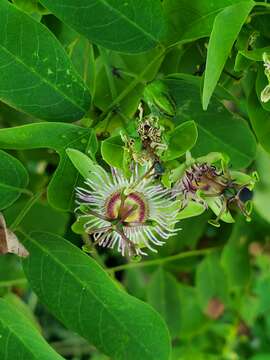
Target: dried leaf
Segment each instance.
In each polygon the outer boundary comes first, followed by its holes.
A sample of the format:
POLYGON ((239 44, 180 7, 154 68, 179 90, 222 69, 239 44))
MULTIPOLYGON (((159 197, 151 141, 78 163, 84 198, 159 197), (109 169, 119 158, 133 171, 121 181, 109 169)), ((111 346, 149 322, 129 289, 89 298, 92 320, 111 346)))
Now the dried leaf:
POLYGON ((30 254, 29 253, 25 248, 19 241, 17 237, 13 232, 8 229, 7 228, 5 220, 3 215, 0 212, 0 254, 4 254, 11 253, 15 254, 21 257, 26 257, 30 254))

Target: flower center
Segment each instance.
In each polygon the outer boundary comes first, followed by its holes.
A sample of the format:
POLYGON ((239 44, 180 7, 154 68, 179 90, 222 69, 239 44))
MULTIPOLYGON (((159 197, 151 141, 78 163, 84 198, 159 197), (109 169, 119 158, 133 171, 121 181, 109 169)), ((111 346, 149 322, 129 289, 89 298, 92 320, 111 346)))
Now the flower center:
POLYGON ((105 205, 106 211, 106 216, 110 219, 114 220, 118 219, 124 222, 137 222, 142 223, 146 221, 148 217, 148 208, 147 203, 142 193, 137 192, 133 192, 127 195, 128 196, 123 195, 120 191, 117 191, 110 195, 110 196, 106 201, 105 205))

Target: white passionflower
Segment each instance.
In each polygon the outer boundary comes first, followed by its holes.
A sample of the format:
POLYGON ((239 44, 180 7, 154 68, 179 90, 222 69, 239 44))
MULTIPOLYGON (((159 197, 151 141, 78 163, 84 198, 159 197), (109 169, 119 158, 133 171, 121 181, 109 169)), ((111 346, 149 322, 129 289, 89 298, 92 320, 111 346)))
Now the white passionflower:
POLYGON ((173 228, 177 222, 176 216, 178 212, 179 206, 171 197, 170 192, 159 185, 155 184, 152 168, 141 175, 136 165, 129 179, 121 172, 113 167, 110 175, 101 167, 97 165, 85 182, 89 189, 81 188, 76 189, 79 206, 80 216, 85 218, 84 228, 87 233, 93 235, 95 243, 101 246, 113 248, 116 246, 123 255, 147 255, 142 249, 147 248, 155 252, 157 251, 151 245, 163 246, 165 240, 176 233, 179 230, 173 228))

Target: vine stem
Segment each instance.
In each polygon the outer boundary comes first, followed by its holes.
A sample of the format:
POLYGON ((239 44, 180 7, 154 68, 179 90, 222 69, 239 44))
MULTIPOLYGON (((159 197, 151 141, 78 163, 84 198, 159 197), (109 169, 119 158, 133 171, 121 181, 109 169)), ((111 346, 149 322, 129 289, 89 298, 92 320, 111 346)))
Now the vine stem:
POLYGON ((34 195, 28 200, 23 208, 10 226, 9 228, 13 231, 16 230, 16 229, 21 222, 25 216, 29 211, 32 207, 38 200, 44 191, 44 190, 38 192, 34 195))
POLYGON ((108 273, 113 273, 128 269, 134 268, 138 268, 150 266, 161 265, 165 263, 177 260, 186 258, 199 256, 204 255, 206 255, 215 251, 221 249, 221 246, 216 246, 218 247, 213 247, 205 249, 186 251, 188 252, 183 252, 170 256, 162 258, 136 263, 129 263, 121 265, 107 269, 108 273))
POLYGON ((154 58, 134 80, 119 94, 101 115, 101 119, 105 117, 106 117, 106 115, 128 95, 138 84, 144 81, 144 76, 149 70, 153 65, 156 62, 162 57, 164 56, 166 51, 164 49, 159 53, 154 58))

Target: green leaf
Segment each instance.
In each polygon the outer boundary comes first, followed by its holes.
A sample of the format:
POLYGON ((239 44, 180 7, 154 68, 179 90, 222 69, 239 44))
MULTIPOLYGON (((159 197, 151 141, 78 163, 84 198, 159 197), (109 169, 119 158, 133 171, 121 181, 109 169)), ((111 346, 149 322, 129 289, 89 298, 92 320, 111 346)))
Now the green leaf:
POLYGON ((242 1, 226 8, 216 16, 213 26, 208 47, 205 75, 202 99, 203 108, 206 110, 210 100, 231 50, 234 42, 246 20, 247 16, 254 6, 254 1, 242 1))
POLYGON ((28 174, 23 166, 17 159, 3 151, 0 150, 0 162, 1 166, 0 179, 0 209, 6 208, 14 203, 18 199, 20 195, 25 189, 28 183, 28 174))
POLYGON ((170 273, 166 272, 163 268, 159 268, 153 275, 150 282, 148 286, 147 295, 148 302, 162 315, 167 324, 170 331, 172 337, 176 337, 179 335, 181 328, 181 308, 179 292, 178 283, 174 277, 170 273))
POLYGON ((187 206, 182 210, 178 213, 177 218, 179 220, 181 220, 196 216, 201 215, 206 210, 204 205, 201 204, 193 201, 191 202, 189 202, 187 206))
POLYGON ((63 358, 59 355, 47 344, 29 318, 19 311, 18 308, 13 306, 3 299, 0 299, 0 339, 1 337, 0 355, 1 359, 8 359, 17 360, 21 359, 34 360, 63 360, 63 358))
POLYGON ((222 267, 221 268, 220 259, 218 253, 213 253, 204 258, 197 268, 196 273, 196 285, 198 300, 202 310, 205 311, 210 300, 216 298, 220 300, 223 304, 228 304, 229 300, 228 284, 226 276, 222 267))
POLYGON ((252 91, 248 97, 247 106, 248 113, 251 123, 253 129, 262 147, 268 152, 270 152, 270 112, 266 111, 261 105, 258 99, 255 91, 252 91))
POLYGON ((126 125, 124 119, 128 119, 134 115, 143 96, 144 83, 153 80, 157 73, 164 57, 164 51, 159 47, 142 54, 127 55, 105 50, 101 51, 101 55, 96 60, 96 83, 94 99, 94 104, 99 108, 106 111, 115 107, 120 111, 120 116, 117 112, 103 122, 105 131, 111 132, 111 126, 113 130, 118 127, 122 127, 126 125), (118 76, 114 75, 113 69, 116 69, 118 76))
POLYGON ((35 315, 31 310, 29 306, 22 300, 22 298, 15 294, 11 292, 10 292, 6 294, 5 294, 3 298, 8 302, 10 306, 14 307, 31 322, 34 327, 41 333, 42 331, 37 319, 36 319, 35 315))
POLYGON ((168 40, 169 44, 174 42, 183 43, 196 40, 210 35, 216 15, 227 7, 244 0, 216 0, 212 2, 208 0, 195 0, 191 1, 187 0, 164 0, 164 7, 165 15, 169 23, 168 40))
POLYGON ((90 178, 89 177, 89 173, 94 170, 95 165, 94 164, 90 157, 83 153, 75 149, 67 149, 66 152, 71 161, 75 167, 79 172, 84 179, 90 178))
POLYGON ((182 123, 187 120, 194 119, 198 129, 198 140, 192 150, 192 155, 195 157, 206 155, 211 152, 218 152, 227 154, 231 161, 233 168, 238 169, 248 166, 256 155, 256 141, 254 136, 250 130, 248 124, 241 118, 229 112, 223 105, 221 101, 224 97, 219 98, 221 92, 215 93, 212 99, 207 112, 202 110, 200 99, 200 79, 192 76, 180 74, 176 74, 167 78, 166 81, 175 100, 177 111, 177 116, 175 120, 178 123, 182 123))
POLYGON ((101 153, 104 160, 110 165, 114 167, 122 169, 123 168, 124 156, 124 144, 121 138, 121 136, 114 136, 102 141, 101 146, 101 153))
MULTIPOLYGON (((46 203, 40 201, 35 203, 25 214, 25 215, 20 223, 20 228, 25 232, 38 231, 48 231, 63 235, 65 232, 69 218, 69 215, 66 213, 60 212, 51 207, 46 203)), ((12 224, 20 213, 25 207, 29 202, 29 198, 25 196, 18 201, 10 207, 4 211, 5 218, 8 228, 12 224)))
POLYGON ((170 343, 167 329, 162 319, 150 306, 135 298, 125 293, 95 261, 64 239, 52 234, 39 232, 26 235, 22 241, 31 254, 24 262, 24 269, 31 286, 40 299, 61 322, 70 329, 85 337, 88 341, 113 359, 122 360, 134 360, 138 359, 153 360, 168 360, 170 351, 170 343))
POLYGON ((245 221, 242 217, 239 217, 233 229, 229 240, 225 246, 222 253, 221 262, 227 276, 230 290, 238 290, 244 288, 248 283, 250 279, 250 269, 248 249, 248 233, 250 224, 245 221))
POLYGON ((267 47, 259 48, 251 50, 243 50, 239 51, 239 53, 247 58, 247 59, 255 61, 263 61, 263 53, 270 53, 270 46, 267 47))
POLYGON ((208 320, 201 310, 198 303, 196 293, 196 289, 190 286, 185 285, 181 284, 179 287, 180 298, 181 304, 181 326, 180 337, 183 339, 187 339, 191 338, 198 333, 204 329, 208 321, 208 320))
POLYGON ((256 187, 253 201, 255 210, 262 218, 268 222, 270 222, 270 205, 269 201, 270 193, 270 180, 269 176, 270 160, 270 155, 261 148, 259 146, 256 162, 256 167, 260 176, 259 182, 256 187))
MULTIPOLYGON (((209 216, 207 212, 205 212, 199 216, 199 212, 196 216, 182 219, 178 224, 174 227, 182 229, 178 233, 171 237, 167 244, 160 249, 160 253, 165 256, 172 255, 178 253, 187 249, 192 249, 196 248, 197 243, 204 234, 207 223, 209 216)), ((176 261, 176 267, 181 265, 179 260, 178 264, 176 261)))
POLYGON ((164 33, 165 27, 165 23, 160 1, 151 0, 137 1, 131 0, 127 1, 107 0, 42 0, 41 3, 52 11, 57 17, 93 42, 106 48, 127 53, 139 53, 155 47, 159 42, 164 33))
POLYGON ((0 147, 6 149, 18 149, 23 150, 27 149, 48 148, 55 150, 59 154, 60 160, 57 169, 54 174, 48 188, 48 200, 51 206, 61 210, 67 211, 73 209, 74 205, 74 190, 78 183, 78 173, 69 159, 65 150, 71 146, 94 156, 97 150, 97 141, 93 130, 69 124, 57 123, 36 123, 27 125, 0 130, 0 147))
POLYGON ((182 124, 177 126, 169 135, 168 146, 167 150, 161 160, 167 161, 176 159, 183 155, 188 151, 192 149, 192 148, 196 143, 198 135, 196 124, 194 121, 187 121, 182 124))
POLYGON ((250 360, 268 360, 270 357, 270 353, 259 353, 255 355, 250 358, 250 360))
POLYGON ((29 114, 41 119, 55 121, 72 121, 80 119, 88 109, 90 105, 90 96, 88 91, 73 66, 64 50, 55 38, 45 26, 37 22, 29 16, 12 5, 8 1, 4 0, 0 2, 0 62, 0 98, 9 105, 29 114))

